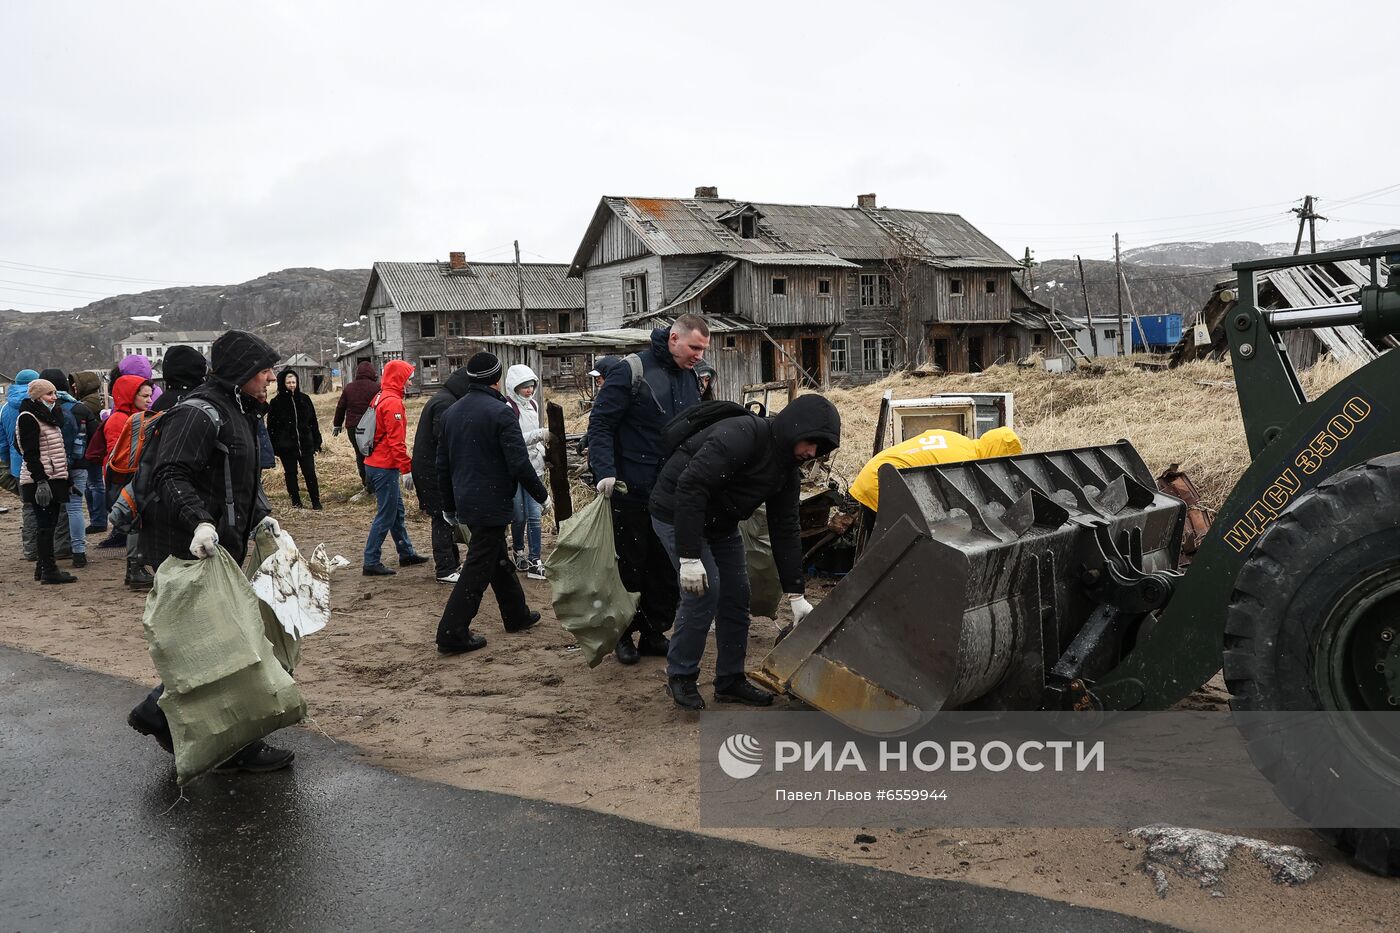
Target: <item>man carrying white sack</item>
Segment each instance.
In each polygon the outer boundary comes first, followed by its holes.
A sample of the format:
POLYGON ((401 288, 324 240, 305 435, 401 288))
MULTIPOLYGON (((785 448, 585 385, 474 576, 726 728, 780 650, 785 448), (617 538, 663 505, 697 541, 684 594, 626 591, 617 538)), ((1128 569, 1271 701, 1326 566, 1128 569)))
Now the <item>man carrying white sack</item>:
MULTIPOLYGON (((169 555, 182 559, 211 559, 221 545, 239 565, 246 559, 249 539, 264 522, 277 530, 261 486, 256 419, 267 410, 266 391, 275 378, 273 367, 280 357, 263 339, 245 332, 229 331, 215 341, 211 350, 211 368, 207 381, 162 416, 152 466, 153 495, 142 509, 142 551, 147 563, 157 568, 169 555)), ((287 767, 295 754, 257 740, 217 767, 215 772, 265 772, 287 767)), ((157 703, 164 688, 159 685, 129 713, 128 724, 140 734, 152 736, 168 753, 174 749, 166 716, 157 703)))

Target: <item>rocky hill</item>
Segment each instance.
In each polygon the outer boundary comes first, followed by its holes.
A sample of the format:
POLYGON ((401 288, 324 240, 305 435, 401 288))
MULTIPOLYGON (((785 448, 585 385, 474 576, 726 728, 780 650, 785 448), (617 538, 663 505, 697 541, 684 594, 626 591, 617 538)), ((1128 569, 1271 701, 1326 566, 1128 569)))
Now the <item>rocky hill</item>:
POLYGON ((0 310, 0 373, 7 377, 23 367, 102 368, 114 363, 112 346, 133 333, 154 330, 256 330, 285 355, 301 352, 333 358, 339 336, 351 341, 365 335, 357 318, 369 270, 293 268, 275 272, 238 285, 177 287, 107 298, 71 311, 36 313, 0 310), (346 322, 356 322, 354 327, 341 326, 346 322))

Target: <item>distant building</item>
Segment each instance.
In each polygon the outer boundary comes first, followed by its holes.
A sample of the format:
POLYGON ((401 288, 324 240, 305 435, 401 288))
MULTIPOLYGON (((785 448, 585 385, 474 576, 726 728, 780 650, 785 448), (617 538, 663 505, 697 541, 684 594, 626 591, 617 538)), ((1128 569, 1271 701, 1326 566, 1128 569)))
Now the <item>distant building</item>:
POLYGON ((722 199, 715 188, 697 188, 693 198, 603 197, 569 267, 569 276, 583 280, 588 329, 605 330, 666 324, 682 313, 695 312, 723 323, 708 355, 725 383, 753 384, 797 377, 813 383, 873 381, 902 366, 907 357, 936 364, 946 371, 978 371, 1012 355, 1029 354, 1030 333, 1012 311, 1039 312, 1014 282, 1019 263, 959 215, 878 207, 873 193, 858 196, 855 207, 774 204, 722 199))
POLYGON ((153 370, 159 370, 161 362, 170 347, 178 345, 191 346, 208 359, 212 343, 224 332, 220 331, 149 331, 131 335, 114 345, 114 362, 130 355, 144 356, 151 360, 153 370))
MULTIPOLYGON (((360 312, 369 325, 369 341, 342 349, 338 358, 343 378, 352 380, 355 364, 366 358, 379 370, 390 359, 404 359, 416 367, 414 383, 420 389, 435 388, 483 346, 475 337, 567 333, 583 329, 583 288, 580 282, 568 278, 566 264, 467 263, 464 253, 452 252, 447 262, 376 262, 371 270, 360 312)), ((550 372, 538 374, 549 382, 572 373, 550 372)), ((568 359, 557 362, 558 366, 572 365, 568 359)))
POLYGON ((317 394, 331 390, 331 381, 328 368, 307 353, 297 353, 276 364, 276 370, 279 376, 284 369, 291 369, 297 374, 299 390, 309 394, 317 394))

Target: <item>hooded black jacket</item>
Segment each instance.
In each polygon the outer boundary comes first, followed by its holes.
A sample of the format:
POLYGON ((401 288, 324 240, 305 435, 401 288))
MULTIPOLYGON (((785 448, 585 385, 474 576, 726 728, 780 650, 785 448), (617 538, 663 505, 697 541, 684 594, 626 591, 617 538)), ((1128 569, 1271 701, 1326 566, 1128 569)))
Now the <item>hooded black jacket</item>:
POLYGON ((675 527, 678 557, 700 558, 702 537, 719 538, 729 535, 762 504, 767 503, 767 517, 774 558, 785 594, 802 593, 805 583, 802 572, 798 513, 800 476, 793 448, 800 440, 816 441, 819 456, 836 448, 840 441, 840 417, 833 404, 818 394, 801 395, 770 420, 750 414, 728 418, 704 430, 681 444, 665 463, 649 501, 652 517, 675 527))
POLYGON ((204 356, 192 347, 185 345, 175 345, 165 354, 162 364, 162 376, 165 390, 151 406, 151 411, 160 412, 172 407, 192 390, 204 383, 208 370, 208 363, 204 356))
POLYGON ((319 452, 322 446, 322 439, 314 404, 309 396, 301 390, 300 386, 294 391, 287 388, 286 382, 287 376, 296 374, 290 369, 285 369, 278 375, 278 392, 269 405, 266 425, 275 452, 279 455, 299 456, 319 452))
POLYGON ((452 373, 445 382, 443 387, 429 399, 419 416, 411 456, 415 489, 421 509, 433 513, 443 511, 436 465, 437 452, 441 436, 441 419, 450 407, 465 394, 471 381, 464 366, 452 373))
POLYGON ((221 414, 218 430, 206 413, 190 406, 176 405, 158 421, 159 440, 154 451, 154 501, 142 514, 141 549, 146 562, 156 567, 170 555, 190 559, 189 546, 196 525, 206 522, 216 525, 220 543, 239 564, 246 557, 248 538, 258 522, 270 513, 261 486, 257 432, 259 416, 267 409, 266 404, 243 393, 239 388, 261 370, 271 367, 280 357, 263 339, 246 332, 230 331, 217 338, 212 349, 212 372, 206 382, 186 396, 209 401, 221 414), (235 510, 233 526, 227 521, 225 505, 225 455, 230 469, 235 510), (216 448, 220 441, 228 447, 227 456, 216 448))
POLYGON ((471 527, 495 527, 511 524, 517 488, 522 487, 538 502, 544 503, 549 496, 531 463, 516 415, 499 392, 490 386, 472 382, 462 397, 456 401, 440 419, 440 438, 435 460, 442 510, 456 513, 460 522, 471 527))
POLYGON ((374 368, 368 361, 363 361, 357 365, 355 378, 344 386, 333 417, 333 427, 345 427, 348 432, 353 432, 373 399, 381 390, 380 380, 376 377, 374 368))

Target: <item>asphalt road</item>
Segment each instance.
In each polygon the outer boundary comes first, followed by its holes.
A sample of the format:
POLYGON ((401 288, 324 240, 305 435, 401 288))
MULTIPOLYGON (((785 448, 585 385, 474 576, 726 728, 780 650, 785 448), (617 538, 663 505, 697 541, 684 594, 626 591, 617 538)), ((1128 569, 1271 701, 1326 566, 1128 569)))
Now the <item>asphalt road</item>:
POLYGON ((923 879, 663 829, 581 810, 405 778, 355 761, 354 750, 302 729, 281 732, 275 741, 298 751, 292 770, 261 776, 205 776, 178 795, 170 756, 126 727, 125 714, 141 698, 141 687, 0 646, 0 930, 330 930, 433 929, 794 931, 976 929, 983 932, 1036 930, 1114 931, 1164 929, 1141 920, 963 883, 923 879))

